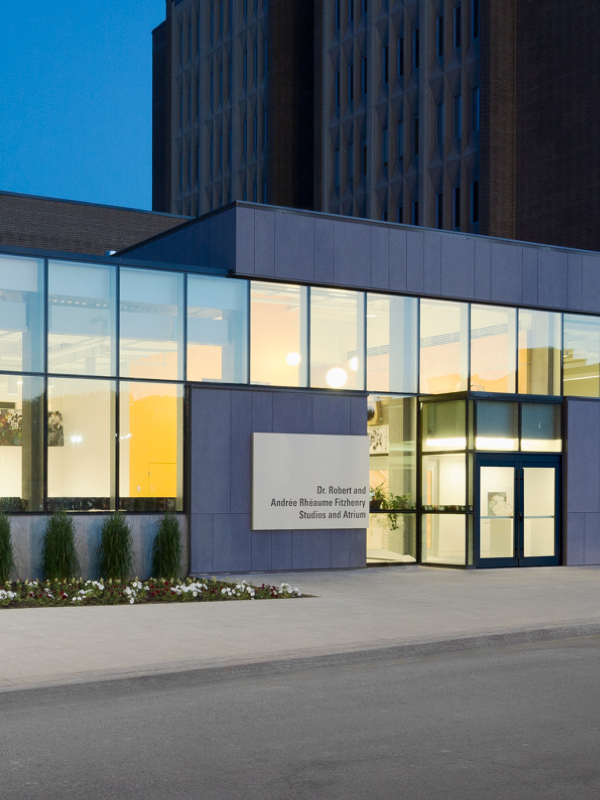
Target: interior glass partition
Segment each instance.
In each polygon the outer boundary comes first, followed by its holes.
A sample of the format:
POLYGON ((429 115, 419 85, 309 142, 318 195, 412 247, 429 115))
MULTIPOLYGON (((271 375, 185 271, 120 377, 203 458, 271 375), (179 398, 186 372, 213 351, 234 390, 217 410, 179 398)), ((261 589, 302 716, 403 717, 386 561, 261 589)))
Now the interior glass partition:
POLYGON ((367 431, 370 443, 370 517, 367 535, 367 563, 415 563, 417 556, 417 521, 416 508, 417 486, 417 443, 416 439, 417 417, 417 405, 416 398, 371 395, 368 400, 368 422, 367 431))
POLYGON ((28 372, 43 372, 45 367, 44 339, 45 327, 44 263, 42 259, 0 256, 0 367, 1 371, 28 372))

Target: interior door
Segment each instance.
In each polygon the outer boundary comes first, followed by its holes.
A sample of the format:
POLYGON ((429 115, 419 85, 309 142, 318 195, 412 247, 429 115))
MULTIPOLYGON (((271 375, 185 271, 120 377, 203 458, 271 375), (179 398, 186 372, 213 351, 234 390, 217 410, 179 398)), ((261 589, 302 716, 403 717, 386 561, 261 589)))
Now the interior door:
POLYGON ((478 567, 524 566, 558 565, 560 553, 559 542, 560 457, 551 456, 478 455, 476 475, 477 519, 474 547, 475 561, 478 567))

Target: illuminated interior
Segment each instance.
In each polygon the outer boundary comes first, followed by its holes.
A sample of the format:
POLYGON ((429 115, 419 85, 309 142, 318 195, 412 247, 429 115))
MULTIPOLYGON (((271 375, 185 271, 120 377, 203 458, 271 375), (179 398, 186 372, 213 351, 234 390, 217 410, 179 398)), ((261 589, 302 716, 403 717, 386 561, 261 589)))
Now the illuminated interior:
POLYGON ((308 334, 307 311, 307 288, 274 283, 251 282, 251 383, 256 384, 299 387, 307 385, 307 338, 308 334))
POLYGON ((439 394, 466 391, 468 379, 468 342, 469 333, 467 304, 441 301, 433 301, 422 299, 420 305, 420 391, 424 394, 439 394))

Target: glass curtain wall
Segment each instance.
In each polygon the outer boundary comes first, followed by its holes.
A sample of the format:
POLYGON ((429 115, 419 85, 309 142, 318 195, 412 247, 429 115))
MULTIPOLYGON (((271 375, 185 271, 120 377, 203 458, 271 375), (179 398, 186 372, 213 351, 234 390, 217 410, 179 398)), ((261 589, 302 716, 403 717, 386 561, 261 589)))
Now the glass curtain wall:
POLYGON ((310 361, 311 387, 324 388, 354 390, 364 388, 364 294, 359 292, 321 288, 311 288, 310 299, 311 312, 310 321, 310 361))
POLYGON ((0 370, 19 372, 43 372, 45 368, 44 348, 45 328, 44 261, 40 259, 0 256, 0 370))
POLYGON ((305 387, 307 383, 308 327, 307 288, 285 284, 257 282, 252 281, 251 286, 251 348, 250 355, 251 373, 250 380, 252 384, 298 387, 305 387))
POLYGON ((367 294, 366 318, 367 334, 367 391, 417 394, 417 336, 418 302, 415 298, 397 297, 385 295, 367 294))
POLYGON ((421 299, 420 305, 420 392, 424 394, 439 394, 466 391, 468 387, 469 313, 469 304, 421 299))
POLYGON ((564 314, 563 377, 563 392, 565 396, 600 397, 600 318, 564 314))
POLYGON ((370 517, 367 535, 367 563, 415 563, 417 556, 416 532, 417 526, 416 506, 417 486, 417 402, 415 397, 395 397, 371 395, 368 400, 368 432, 370 443, 370 517))
POLYGON ((549 312, 520 309, 518 313, 518 358, 519 370, 518 393, 529 394, 555 396, 560 394, 561 315, 549 312))
POLYGON ((470 390, 494 393, 516 393, 516 333, 517 315, 514 309, 472 304, 471 309, 471 367, 470 390))

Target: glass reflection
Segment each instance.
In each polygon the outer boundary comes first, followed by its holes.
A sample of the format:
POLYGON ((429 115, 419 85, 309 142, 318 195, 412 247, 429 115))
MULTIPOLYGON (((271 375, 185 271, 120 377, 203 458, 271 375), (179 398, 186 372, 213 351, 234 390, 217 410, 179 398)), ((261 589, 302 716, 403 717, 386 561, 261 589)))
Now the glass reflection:
POLYGON ((310 298, 311 314, 310 321, 311 387, 350 390, 362 389, 364 385, 364 294, 359 292, 320 288, 312 288, 310 298))
POLYGON ((420 311, 420 392, 428 394, 436 394, 466 391, 468 387, 469 304, 429 300, 421 300, 420 311))
POLYGON ((0 375, 0 510, 7 512, 23 511, 38 512, 44 509, 44 378, 18 375, 0 375))
POLYGON ((48 445, 48 511, 62 509, 82 511, 115 509, 115 486, 114 482, 115 466, 115 383, 111 381, 62 378, 54 377, 48 387, 48 412, 49 422, 48 445))
POLYGON ((564 323, 563 395, 567 396, 600 397, 600 318, 564 314, 564 323))
POLYGON ((0 369, 6 371, 15 371, 42 372, 44 368, 44 324, 45 317, 43 260, 8 256, 0 256, 0 369))
POLYGON ((273 283, 251 282, 251 382, 255 384, 300 387, 307 385, 307 289, 303 287, 273 283))
POLYGON ((179 273, 137 269, 120 269, 120 377, 129 377, 168 380, 183 380, 183 275, 179 273))
POLYGON ((477 429, 476 446, 477 450, 498 451, 515 451, 519 449, 518 430, 518 404, 489 401, 477 402, 477 429))
POLYGON ((514 500, 515 478, 515 467, 486 467, 482 466, 480 472, 480 558, 484 559, 495 558, 514 558, 515 554, 514 529, 514 522, 515 504, 514 500))
POLYGON ((48 275, 48 326, 48 368, 50 372, 96 376, 107 376, 116 374, 115 340, 116 324, 115 306, 116 302, 116 268, 112 266, 50 261, 48 275))
POLYGON ((424 452, 465 450, 467 442, 466 435, 466 402, 462 400, 455 400, 451 401, 430 402, 422 404, 422 446, 424 452))
POLYGON ((248 282, 218 277, 188 275, 187 346, 187 379, 191 381, 208 381, 228 383, 247 383, 248 375, 247 325, 248 321, 248 282))
POLYGON ((471 305, 471 390, 498 393, 514 393, 516 389, 516 309, 476 305, 471 305))
POLYGON ((367 563, 416 563, 416 534, 417 518, 415 514, 388 513, 371 513, 369 521, 369 527, 367 531, 367 563))
POLYGON ((457 453, 448 453, 446 454, 429 454, 423 457, 422 492, 422 503, 426 511, 466 511, 466 455, 457 453))
POLYGON ((522 394, 552 395, 560 395, 561 316, 555 313, 521 309, 518 313, 518 367, 519 371, 518 384, 518 392, 522 394))
POLYGON ((561 409, 559 405, 547 404, 523 403, 521 408, 522 428, 521 450, 529 452, 561 452, 562 448, 561 421, 561 409))
POLYGON ((183 510, 183 387, 179 385, 135 382, 121 382, 119 404, 120 413, 119 464, 120 506, 123 510, 144 511, 183 510))
POLYGON ((417 393, 417 299, 373 294, 367 294, 367 308, 366 312, 367 330, 367 390, 372 391, 417 393))

